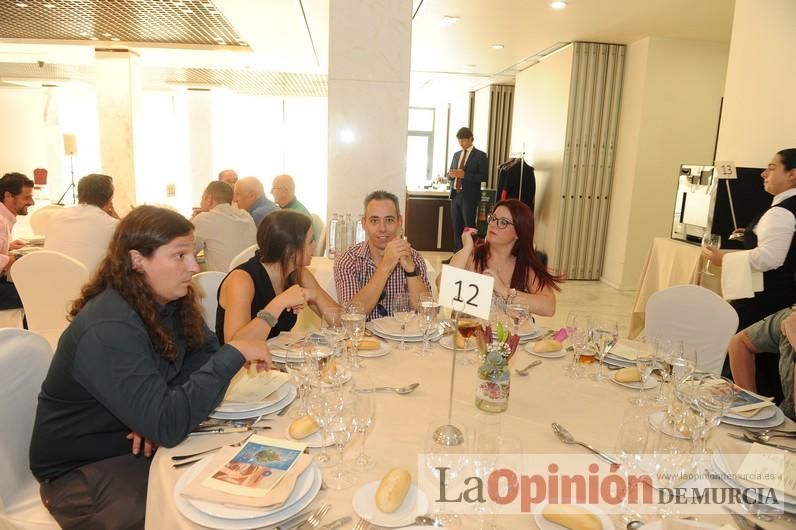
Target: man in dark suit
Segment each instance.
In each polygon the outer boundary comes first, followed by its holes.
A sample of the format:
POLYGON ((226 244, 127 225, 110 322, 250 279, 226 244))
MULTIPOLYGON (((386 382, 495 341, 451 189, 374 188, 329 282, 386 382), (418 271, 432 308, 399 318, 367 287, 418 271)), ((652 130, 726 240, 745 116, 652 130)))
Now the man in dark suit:
POLYGON ((488 175, 488 159, 486 153, 473 147, 473 133, 468 127, 463 127, 455 134, 462 149, 454 154, 448 175, 452 182, 450 197, 452 202, 451 209, 454 233, 454 244, 457 251, 462 248, 461 235, 465 227, 476 227, 476 217, 480 199, 480 190, 481 182, 486 182, 488 175))

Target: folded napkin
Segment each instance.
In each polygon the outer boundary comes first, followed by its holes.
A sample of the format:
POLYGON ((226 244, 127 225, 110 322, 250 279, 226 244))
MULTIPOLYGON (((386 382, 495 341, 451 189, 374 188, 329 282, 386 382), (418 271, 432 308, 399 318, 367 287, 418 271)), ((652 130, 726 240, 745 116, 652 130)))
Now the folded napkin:
POLYGON ((640 351, 651 352, 651 346, 641 342, 623 339, 623 340, 614 345, 609 353, 609 355, 631 361, 635 361, 637 358, 640 351))
POLYGON ((729 300, 753 298, 755 292, 763 291, 763 273, 753 269, 749 260, 750 255, 750 251, 727 252, 723 257, 721 279, 722 294, 725 299, 729 300))
POLYGON ((186 497, 193 498, 225 505, 258 508, 268 508, 282 505, 288 498, 292 492, 299 476, 312 462, 312 457, 307 454, 302 454, 290 470, 268 493, 261 497, 247 497, 226 493, 206 486, 202 483, 209 478, 219 469, 232 459, 241 448, 229 446, 223 448, 213 456, 211 461, 186 487, 181 494, 186 497))
POLYGON ((301 346, 301 341, 308 335, 304 332, 281 332, 278 336, 268 339, 267 343, 270 349, 273 350, 284 351, 301 346))
MULTIPOLYGON (((374 320, 372 322, 375 330, 385 334, 400 336, 402 333, 401 324, 392 317, 385 317, 380 319, 374 320)), ((419 336, 423 333, 418 324, 414 319, 407 323, 405 331, 406 335, 412 335, 419 336)))

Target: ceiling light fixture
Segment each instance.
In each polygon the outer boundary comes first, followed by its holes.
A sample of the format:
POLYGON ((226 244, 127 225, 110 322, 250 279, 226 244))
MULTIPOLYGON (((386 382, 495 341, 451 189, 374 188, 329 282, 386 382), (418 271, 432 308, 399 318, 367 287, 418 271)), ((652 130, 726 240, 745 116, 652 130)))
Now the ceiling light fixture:
POLYGON ((25 77, 0 77, 0 82, 3 83, 32 88, 75 87, 86 86, 83 82, 69 78, 47 78, 25 77))
POLYGON ((120 42, 120 38, 116 37, 111 37, 111 39, 110 40, 118 42, 119 40, 120 42))
POLYGON ((504 45, 502 44, 496 43, 491 46, 491 48, 496 50, 500 50, 504 49, 504 45))
POLYGON ((556 0, 552 2, 551 3, 551 7, 554 9, 559 10, 563 9, 567 7, 568 3, 566 0, 556 0))
POLYGON ((102 36, 108 38, 112 36, 112 34, 110 33, 102 33, 102 36))
POLYGON ((15 4, 17 7, 24 8, 28 7, 28 4, 23 2, 19 2, 15 4))
POLYGON ((50 9, 55 7, 55 5, 51 3, 46 3, 42 5, 45 6, 43 7, 50 9))
POLYGON ((456 16, 443 16, 440 22, 441 25, 445 26, 449 26, 458 23, 460 19, 460 17, 456 16))

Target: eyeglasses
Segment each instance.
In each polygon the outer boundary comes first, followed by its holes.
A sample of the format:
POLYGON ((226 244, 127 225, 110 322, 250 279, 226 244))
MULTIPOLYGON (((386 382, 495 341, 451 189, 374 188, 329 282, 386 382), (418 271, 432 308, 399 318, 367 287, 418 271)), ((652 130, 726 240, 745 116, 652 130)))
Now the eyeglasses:
POLYGON ((493 214, 489 214, 486 219, 489 224, 496 222, 498 229, 505 229, 508 225, 514 226, 514 223, 510 220, 506 218, 502 217, 498 217, 493 214))

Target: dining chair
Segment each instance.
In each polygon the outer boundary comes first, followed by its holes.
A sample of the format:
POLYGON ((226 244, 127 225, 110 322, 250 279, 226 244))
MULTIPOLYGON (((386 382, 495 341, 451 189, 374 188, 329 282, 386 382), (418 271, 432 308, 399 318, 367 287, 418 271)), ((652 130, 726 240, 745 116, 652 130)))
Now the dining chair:
POLYGON ((231 271, 238 266, 247 261, 254 256, 258 248, 257 244, 254 244, 240 252, 237 256, 232 259, 229 266, 229 271, 231 271))
POLYGON ((217 295, 219 286, 226 276, 226 273, 215 271, 208 271, 195 274, 192 279, 192 286, 196 292, 203 309, 203 316, 206 323, 211 330, 215 330, 215 325, 218 302, 217 295))
POLYGON ((53 204, 49 204, 41 207, 32 212, 29 220, 31 228, 34 234, 42 236, 45 235, 51 216, 64 210, 63 206, 53 204))
POLYGON ((69 304, 80 296, 81 287, 89 280, 89 272, 84 264, 62 253, 48 250, 41 250, 25 255, 13 264, 11 271, 12 278, 22 301, 29 329, 38 330, 64 329, 68 326, 67 314, 69 304))
POLYGON ((697 369, 720 375, 729 342, 735 333, 738 325, 738 316, 733 307, 714 292, 700 286, 692 285, 679 285, 655 293, 648 300, 646 306, 646 336, 650 339, 666 339, 681 342, 697 351, 697 369))
POLYGON ((39 486, 29 468, 29 448, 37 405, 37 397, 51 361, 52 350, 44 338, 30 331, 19 329, 0 329, 0 415, 4 423, 0 433, 0 492, 0 528, 25 528, 59 529, 59 527, 42 503, 38 492, 39 486))

